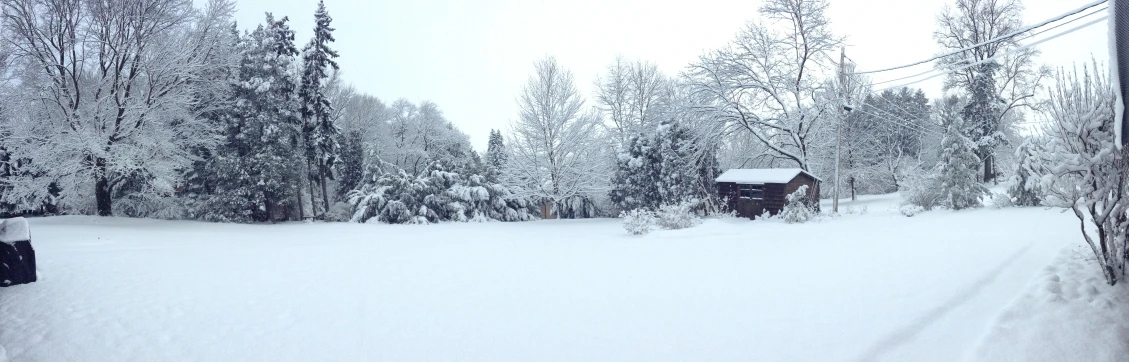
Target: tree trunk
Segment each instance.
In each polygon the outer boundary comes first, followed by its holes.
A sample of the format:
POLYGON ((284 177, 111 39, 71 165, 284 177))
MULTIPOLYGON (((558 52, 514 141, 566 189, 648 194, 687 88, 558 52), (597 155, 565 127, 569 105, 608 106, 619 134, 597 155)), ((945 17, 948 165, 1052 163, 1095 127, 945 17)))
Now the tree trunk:
POLYGON ((983 179, 985 183, 995 181, 996 176, 994 168, 994 156, 989 153, 984 156, 984 170, 983 179))
POLYGON ((322 171, 320 177, 322 193, 324 205, 324 210, 327 214, 330 209, 330 204, 327 189, 327 178, 324 174, 322 171))
POLYGON ((102 216, 112 216, 112 192, 108 178, 107 161, 101 157, 95 160, 95 194, 97 209, 97 215, 102 216))
POLYGON ((311 213, 310 217, 316 219, 318 216, 316 198, 316 193, 315 180, 312 173, 312 165, 310 160, 307 156, 306 169, 307 178, 309 189, 309 199, 311 207, 311 213))
POLYGON ((296 194, 299 220, 305 220, 305 213, 303 200, 302 195, 302 190, 300 176, 296 186, 296 194))
POLYGON ((851 200, 853 201, 857 201, 856 184, 855 179, 856 178, 852 177, 849 179, 849 183, 851 191, 851 200))

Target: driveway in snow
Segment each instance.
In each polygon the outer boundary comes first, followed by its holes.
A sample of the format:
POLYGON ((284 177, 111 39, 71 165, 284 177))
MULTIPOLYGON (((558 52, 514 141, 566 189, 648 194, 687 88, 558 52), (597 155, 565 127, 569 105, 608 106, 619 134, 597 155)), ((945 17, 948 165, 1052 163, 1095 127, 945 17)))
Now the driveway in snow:
POLYGON ((39 259, 40 283, 0 289, 0 344, 12 361, 211 361, 224 360, 537 361, 654 360, 811 361, 949 361, 965 359, 997 315, 1067 244, 1078 243, 1077 223, 1072 215, 1042 208, 928 212, 908 219, 892 210, 893 201, 876 200, 867 211, 797 226, 772 221, 710 220, 693 229, 655 232, 642 237, 629 237, 616 220, 598 220, 408 226, 339 224, 236 225, 79 217, 32 219, 32 235, 39 259))

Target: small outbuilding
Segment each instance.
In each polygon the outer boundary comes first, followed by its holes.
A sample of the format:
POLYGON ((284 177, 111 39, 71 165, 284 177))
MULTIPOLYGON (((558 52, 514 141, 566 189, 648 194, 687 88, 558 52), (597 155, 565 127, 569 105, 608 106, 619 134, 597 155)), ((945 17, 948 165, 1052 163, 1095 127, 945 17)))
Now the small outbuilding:
POLYGON ((782 212, 786 202, 786 197, 804 185, 808 186, 807 190, 808 202, 818 210, 821 179, 799 168, 792 169, 730 169, 719 176, 716 180, 718 188, 719 197, 726 202, 729 210, 735 211, 738 216, 753 219, 767 212, 774 215, 782 212))

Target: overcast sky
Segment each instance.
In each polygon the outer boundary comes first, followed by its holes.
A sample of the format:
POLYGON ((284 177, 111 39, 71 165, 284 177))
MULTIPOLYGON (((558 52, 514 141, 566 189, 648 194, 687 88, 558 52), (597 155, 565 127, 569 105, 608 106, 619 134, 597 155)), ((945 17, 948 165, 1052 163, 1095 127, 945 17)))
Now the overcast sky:
MULTIPOLYGON (((463 1, 406 0, 326 0, 333 22, 344 78, 362 91, 377 96, 387 104, 399 98, 435 101, 453 123, 469 135, 476 149, 484 150, 490 128, 505 129, 517 117, 516 98, 538 59, 551 54, 573 73, 590 106, 595 78, 618 56, 655 62, 665 73, 676 74, 702 54, 727 43, 746 22, 757 17, 758 0, 701 0, 689 2, 642 0, 485 0, 463 1)), ((890 67, 928 58, 939 51, 932 37, 936 15, 949 0, 832 0, 829 15, 834 31, 848 37, 846 52, 864 70, 890 67)), ((1041 61, 1052 66, 1068 66, 1095 58, 1107 61, 1107 24, 1103 22, 1043 44, 1041 61)), ((238 0, 237 20, 244 29, 262 23, 264 12, 290 17, 301 47, 312 33, 315 0, 238 0)), ((1093 0, 1026 0, 1025 22, 1035 23, 1086 4, 1093 0)), ((940 95, 940 79, 920 84, 930 98, 940 95)), ((904 73, 893 72, 874 77, 877 82, 926 70, 917 67, 904 73)), ((1079 21, 1058 31, 1084 23, 1079 21)))

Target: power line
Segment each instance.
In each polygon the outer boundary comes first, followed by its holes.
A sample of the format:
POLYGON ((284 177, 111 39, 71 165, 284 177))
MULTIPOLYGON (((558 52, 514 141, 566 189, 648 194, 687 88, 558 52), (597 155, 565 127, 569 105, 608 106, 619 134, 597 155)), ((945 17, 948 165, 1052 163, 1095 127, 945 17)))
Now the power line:
MULTIPOLYGON (((1018 41, 1025 40, 1039 35, 1074 22, 1107 10, 1109 7, 1104 7, 1095 11, 1079 17, 1071 19, 1065 22, 1056 25, 1022 37, 1015 40, 1018 41)), ((870 84, 875 85, 890 83, 908 79, 910 79, 925 75, 935 72, 940 71, 944 72, 944 69, 938 69, 934 68, 923 72, 899 78, 881 81, 870 84)), ((858 75, 862 73, 854 73, 858 75)))
MULTIPOLYGON (((943 136, 942 133, 924 128, 916 125, 916 124, 908 122, 909 121, 901 117, 901 121, 895 120, 885 116, 877 114, 864 110, 861 107, 855 110, 861 113, 872 116, 876 120, 881 121, 889 125, 900 127, 904 129, 916 132, 920 134, 926 134, 938 136, 943 136)), ((874 107, 873 109, 878 111, 878 108, 874 107)))
POLYGON ((949 56, 957 54, 986 45, 1012 38, 1018 35, 1077 14, 1099 5, 1106 3, 1109 0, 1099 0, 1074 10, 1017 31, 951 52, 935 56, 931 58, 924 60, 900 66, 870 71, 856 72, 853 74, 867 74, 883 72, 894 70, 902 69, 927 63, 949 56))
POLYGON ((1027 49, 1048 41, 1055 39, 1059 37, 1093 25, 1099 22, 1106 20, 1109 16, 1104 16, 1087 23, 1070 29, 1066 31, 1038 41, 1018 47, 1002 54, 997 55, 990 58, 972 63, 953 69, 944 69, 939 73, 929 77, 912 82, 880 89, 874 92, 881 92, 886 90, 904 87, 926 81, 941 76, 960 71, 988 62, 994 61, 1005 56, 1013 54, 1022 50, 1027 49))

